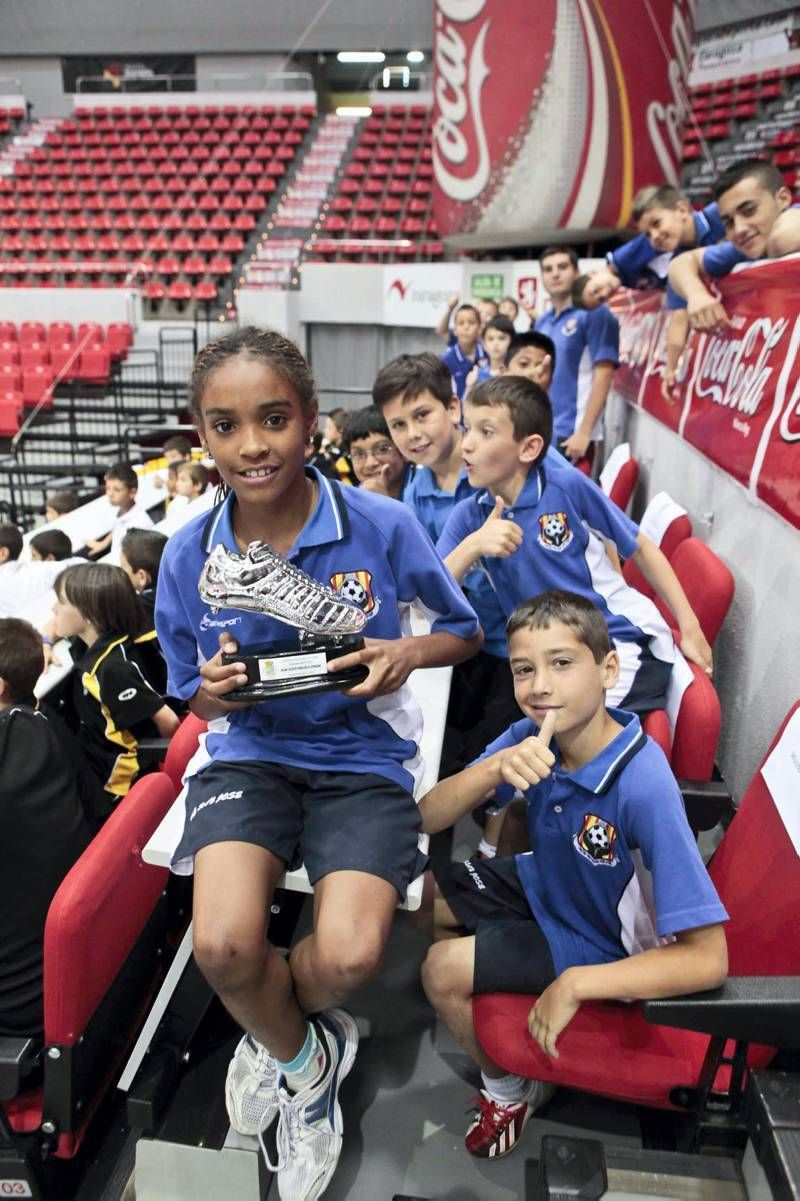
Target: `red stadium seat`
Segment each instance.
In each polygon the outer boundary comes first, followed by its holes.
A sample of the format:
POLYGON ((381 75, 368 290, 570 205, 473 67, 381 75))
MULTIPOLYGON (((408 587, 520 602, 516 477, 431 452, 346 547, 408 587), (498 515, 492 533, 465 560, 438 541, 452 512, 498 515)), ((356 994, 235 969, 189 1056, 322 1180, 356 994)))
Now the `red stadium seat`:
POLYGON ((22 375, 22 392, 23 402, 26 407, 36 407, 44 400, 43 407, 52 407, 52 394, 53 376, 49 366, 37 366, 24 371, 22 375))
POLYGON ((160 950, 163 939, 163 910, 158 906, 169 872, 143 863, 139 853, 167 812, 175 794, 170 778, 155 772, 136 783, 65 878, 50 905, 44 935, 44 1042, 61 1053, 44 1056, 44 1088, 18 1095, 3 1106, 13 1132, 35 1135, 44 1120, 58 1135, 48 1147, 37 1134, 34 1153, 69 1160, 76 1155, 101 1100, 112 1087, 117 1070, 142 1021, 160 976, 160 950))
MULTIPOLYGON (((722 561, 705 543, 691 536, 681 541, 670 558, 670 562, 697 617, 703 633, 709 643, 713 645, 733 598, 735 583, 732 573, 722 561)), ((674 629, 675 619, 667 607, 658 597, 654 601, 674 629)))
POLYGON ((90 346, 80 354, 79 373, 79 378, 86 383, 98 386, 106 385, 110 380, 111 358, 108 348, 104 346, 90 346))
MULTIPOLYGON (((639 1004, 584 1003, 559 1039, 559 1059, 545 1055, 527 1032, 527 1018, 535 997, 509 994, 489 994, 473 998, 473 1015, 479 1040, 487 1054, 508 1072, 638 1104, 667 1109, 677 1107, 676 1091, 697 1086, 708 1052, 715 1057, 705 1063, 716 1078, 715 1087, 724 1090, 731 1081, 719 1071, 723 1045, 710 1043, 709 1036, 658 1023, 658 1004, 652 1006, 650 1022, 639 1004), (595 1053, 599 1039, 605 1051, 600 1060, 595 1053)), ((800 949, 795 930, 800 897, 800 863, 789 832, 760 771, 753 778, 737 812, 709 866, 709 872, 730 917, 726 930, 731 977, 800 976, 800 949)), ((747 1057, 749 1068, 768 1065, 775 1051, 751 1042, 747 1057)), ((798 708, 796 704, 772 744, 770 753, 798 708)))

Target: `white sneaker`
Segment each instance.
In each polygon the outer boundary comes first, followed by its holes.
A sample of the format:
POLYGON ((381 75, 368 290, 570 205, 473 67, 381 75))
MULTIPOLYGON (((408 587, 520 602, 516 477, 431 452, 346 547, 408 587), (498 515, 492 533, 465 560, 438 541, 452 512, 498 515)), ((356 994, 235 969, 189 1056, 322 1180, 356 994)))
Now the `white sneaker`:
POLYGON ((240 1134, 255 1137, 272 1123, 278 1111, 277 1087, 279 1074, 275 1060, 264 1046, 247 1034, 240 1040, 228 1067, 225 1090, 226 1106, 231 1126, 240 1134))
POLYGON ((352 1068, 358 1043, 358 1032, 354 1018, 343 1010, 331 1009, 314 1019, 315 1028, 326 1055, 326 1066, 320 1079, 294 1095, 290 1094, 283 1079, 279 1081, 278 1091, 279 1119, 276 1138, 278 1163, 272 1164, 261 1140, 267 1164, 278 1176, 278 1191, 281 1201, 316 1201, 325 1191, 337 1166, 343 1143, 343 1126, 338 1094, 341 1083, 352 1068))

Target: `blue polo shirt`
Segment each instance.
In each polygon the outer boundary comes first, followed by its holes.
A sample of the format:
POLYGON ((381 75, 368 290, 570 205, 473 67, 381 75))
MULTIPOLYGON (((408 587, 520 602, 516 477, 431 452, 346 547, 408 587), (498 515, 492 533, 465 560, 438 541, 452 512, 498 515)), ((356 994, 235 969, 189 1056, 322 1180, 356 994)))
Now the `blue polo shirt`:
POLYGON ((674 258, 689 249, 713 245, 726 236, 716 201, 699 210, 693 210, 692 214, 696 239, 691 247, 679 245, 673 253, 658 252, 646 235, 641 234, 607 255, 607 260, 626 287, 639 289, 667 286, 666 308, 671 309, 683 308, 687 303, 669 287, 667 279, 669 263, 674 258))
MULTIPOLYGON (((619 347, 619 325, 617 319, 607 306, 603 305, 590 311, 568 307, 557 316, 553 310, 545 313, 536 320, 534 328, 552 339, 556 349, 556 363, 549 390, 554 420, 553 441, 557 444, 570 436, 579 424, 586 406, 591 388, 593 368, 599 361, 608 361, 617 366, 619 347)), ((602 417, 592 433, 593 440, 602 438, 602 417)))
POLYGON ((486 360, 485 351, 479 339, 472 357, 465 355, 457 341, 452 345, 440 356, 452 377, 454 393, 462 401, 466 388, 467 377, 473 368, 486 360))
MULTIPOLYGON (((533 469, 514 505, 502 511, 502 517, 515 521, 523 530, 523 545, 507 558, 486 558, 481 560, 507 616, 522 602, 543 591, 556 588, 574 591, 592 601, 604 614, 612 640, 647 644, 655 657, 670 664, 675 660, 674 642, 668 626, 652 601, 630 586, 611 565, 605 552, 604 539, 614 543, 623 559, 631 558, 638 548, 638 528, 586 475, 573 468, 553 472, 549 466, 533 469)), ((482 525, 493 508, 494 500, 486 489, 455 505, 436 547, 443 558, 482 525)))
MULTIPOLYGON (((593 760, 571 774, 564 770, 555 744, 556 763, 549 776, 526 793, 528 830, 533 851, 516 857, 517 871, 532 912, 547 939, 557 975, 572 966, 612 962, 656 946, 679 932, 726 921, 728 917, 704 866, 688 824, 680 791, 661 749, 642 731, 638 716, 612 708, 608 712, 624 728, 593 760)), ((514 745, 538 732, 537 724, 524 717, 486 748, 481 759, 514 745)), ((505 784, 496 792, 495 803, 503 805, 513 798, 514 788, 505 784)))
MULTIPOLYGON (((412 513, 399 501, 341 485, 307 468, 320 489, 314 511, 286 558, 318 581, 339 589, 348 577, 357 580, 364 592, 363 607, 368 616, 364 637, 395 640, 408 632, 407 608, 417 600, 431 612, 433 631, 446 631, 468 640, 479 629, 475 614, 412 513)), ((406 685, 390 695, 366 700, 335 692, 275 700, 228 714, 226 732, 209 734, 206 746, 212 758, 226 761, 258 760, 288 764, 316 770, 376 773, 412 791, 421 726, 419 711, 410 688, 406 685)), ((231 551, 238 551, 231 524, 235 497, 231 493, 220 506, 186 524, 169 539, 160 568, 156 606, 156 628, 169 667, 169 694, 188 700, 200 685, 199 665, 217 654, 221 630, 228 630, 241 647, 297 638, 296 630, 274 619, 232 608, 213 613, 200 597, 196 584, 208 554, 220 542, 231 551)))
MULTIPOLYGON (((434 543, 438 541, 446 522, 456 503, 473 495, 476 491, 469 483, 466 470, 462 470, 453 492, 447 492, 438 486, 434 472, 425 465, 418 467, 408 487, 404 490, 403 501, 411 507, 434 543)), ((463 588, 478 617, 484 633, 483 650, 497 657, 507 658, 505 627, 506 617, 484 571, 469 571, 463 582, 463 588)))

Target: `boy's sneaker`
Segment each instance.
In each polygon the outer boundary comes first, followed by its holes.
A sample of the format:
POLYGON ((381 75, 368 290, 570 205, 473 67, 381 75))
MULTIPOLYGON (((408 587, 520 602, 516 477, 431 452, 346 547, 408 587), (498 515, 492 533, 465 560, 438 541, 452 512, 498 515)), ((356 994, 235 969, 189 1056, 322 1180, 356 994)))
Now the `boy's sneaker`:
POLYGON ((518 1103, 502 1104, 493 1100, 484 1089, 475 1098, 475 1116, 465 1136, 465 1145, 468 1153, 481 1158, 498 1158, 510 1153, 516 1145, 532 1113, 552 1096, 554 1087, 536 1080, 527 1099, 518 1103))
POLYGON ((278 1070, 274 1059, 265 1047, 246 1033, 239 1043, 229 1064, 225 1089, 226 1106, 231 1125, 239 1134, 255 1137, 272 1123, 278 1111, 278 1070))
POLYGON ((317 1201, 329 1184, 341 1154, 343 1130, 338 1094, 341 1083, 352 1068, 358 1043, 358 1032, 354 1018, 343 1010, 331 1009, 313 1019, 326 1059, 325 1067, 319 1080, 294 1095, 290 1094, 283 1079, 278 1082, 279 1121, 276 1134, 277 1164, 272 1164, 261 1141, 268 1167, 277 1172, 279 1197, 284 1201, 317 1201))

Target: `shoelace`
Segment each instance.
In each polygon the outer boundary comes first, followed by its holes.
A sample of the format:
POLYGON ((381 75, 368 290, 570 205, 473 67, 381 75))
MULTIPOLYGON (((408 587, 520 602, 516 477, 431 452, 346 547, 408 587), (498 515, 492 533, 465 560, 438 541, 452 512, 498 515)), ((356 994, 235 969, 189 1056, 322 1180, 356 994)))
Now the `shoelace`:
POLYGON ((302 1127, 313 1131, 315 1128, 301 1117, 294 1102, 295 1098, 279 1088, 278 1093, 278 1120, 276 1132, 276 1143, 277 1161, 274 1165, 271 1160, 264 1141, 263 1130, 259 1130, 259 1142, 268 1169, 274 1173, 282 1171, 292 1159, 296 1137, 302 1127))
POLYGON ((507 1110, 518 1104, 512 1102, 507 1106, 488 1098, 481 1093, 472 1098, 472 1107, 478 1115, 478 1124, 494 1136, 500 1133, 507 1120, 507 1110))

